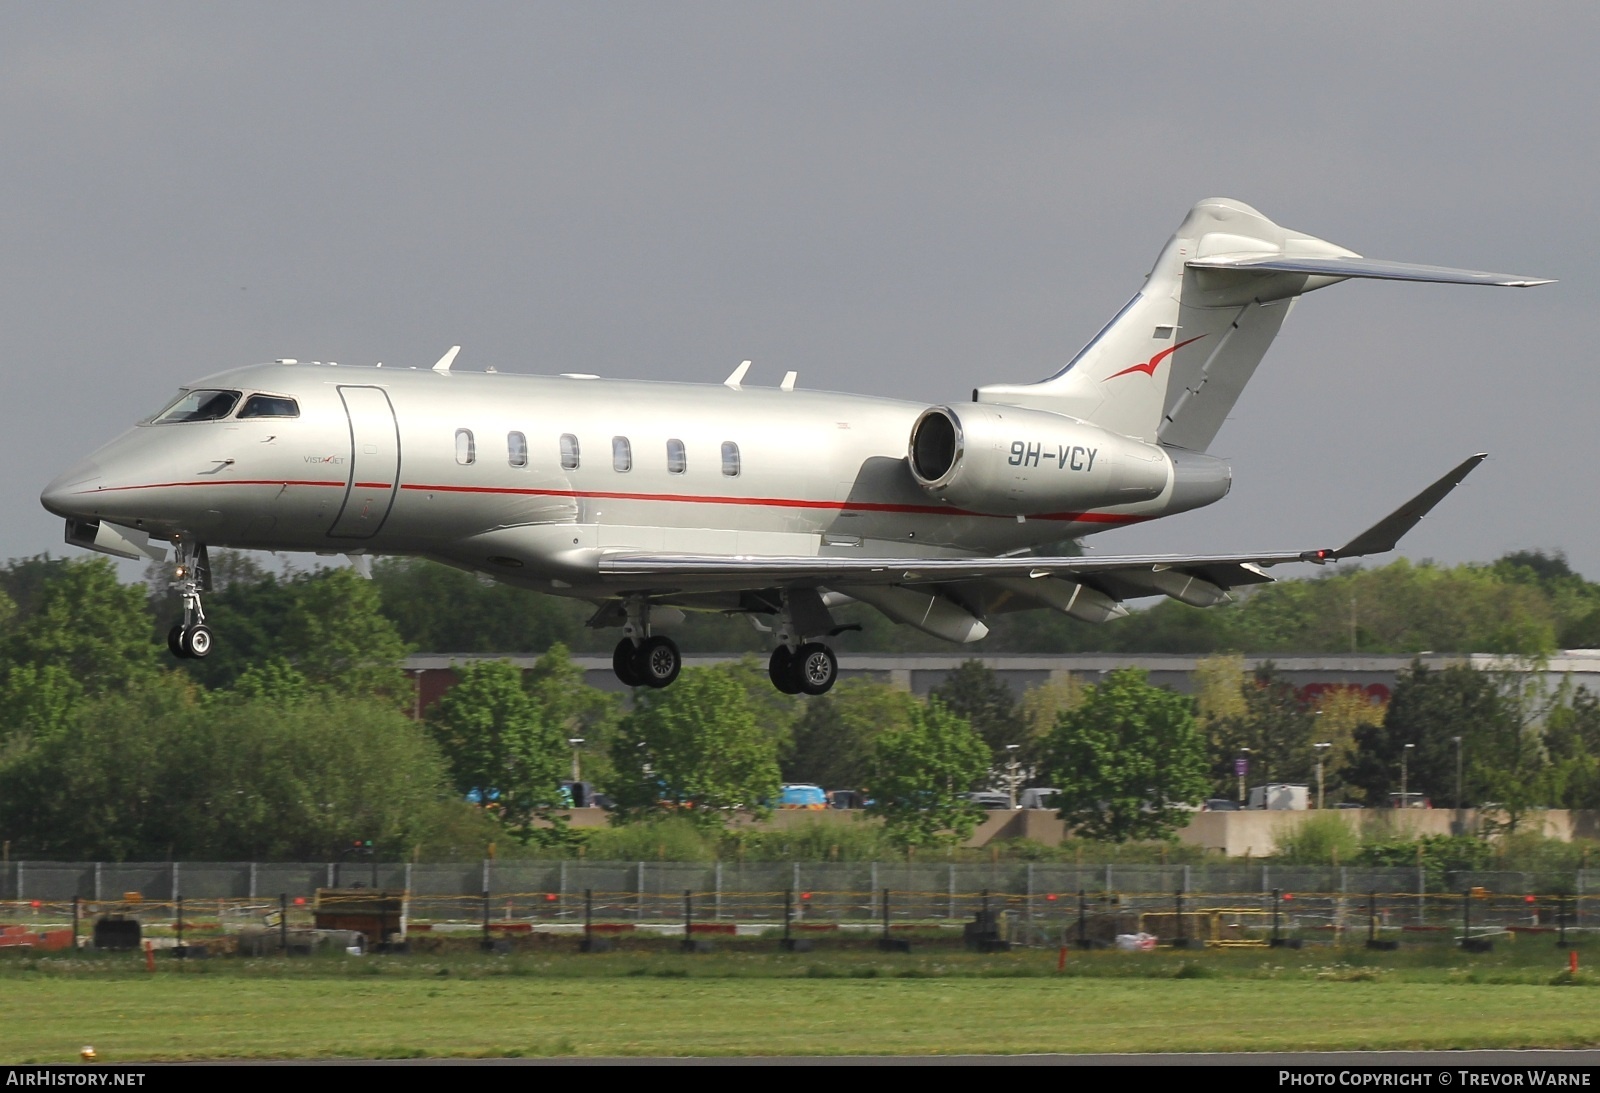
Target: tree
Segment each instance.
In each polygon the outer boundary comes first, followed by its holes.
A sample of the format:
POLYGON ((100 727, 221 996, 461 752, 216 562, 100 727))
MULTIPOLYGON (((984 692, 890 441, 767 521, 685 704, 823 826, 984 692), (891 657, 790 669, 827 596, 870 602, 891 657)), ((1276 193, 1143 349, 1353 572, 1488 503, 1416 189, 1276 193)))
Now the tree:
MULTIPOLYGON (((204 598, 209 623, 219 637, 213 653, 202 660, 185 660, 180 667, 210 689, 229 689, 247 669, 276 658, 293 667, 312 688, 348 695, 375 695, 401 705, 412 693, 400 666, 408 650, 391 621, 381 612, 382 602, 374 582, 365 580, 349 569, 317 569, 279 577, 224 553, 226 582, 204 598)), ((166 599, 157 600, 159 616, 169 625, 176 609, 166 599)))
POLYGON ((1592 809, 1600 806, 1600 697, 1580 686, 1570 696, 1568 701, 1553 711, 1547 724, 1544 739, 1551 766, 1551 806, 1577 809, 1592 809))
POLYGON ((947 676, 930 694, 941 701, 947 710, 968 722, 990 749, 992 764, 1005 761, 1007 745, 1024 743, 1026 732, 1018 713, 1016 697, 998 675, 979 660, 971 659, 964 662, 947 676))
POLYGON ((520 670, 508 661, 480 661, 455 668, 459 681, 428 711, 427 722, 445 759, 458 795, 474 795, 515 831, 525 834, 538 811, 561 803, 560 784, 566 765, 567 743, 559 728, 543 719, 538 704, 525 692, 520 670))
POLYGON ((892 686, 860 678, 844 680, 828 694, 809 700, 793 731, 792 742, 785 752, 782 764, 785 781, 815 783, 825 787, 859 789, 868 784, 875 740, 883 732, 906 727, 916 700, 910 694, 892 686))
POLYGON ((1234 762, 1248 747, 1251 779, 1263 783, 1308 783, 1313 777, 1315 718, 1291 683, 1278 674, 1274 665, 1268 661, 1241 685, 1242 712, 1212 722, 1210 743, 1211 788, 1225 795, 1235 783, 1234 762))
POLYGON ((1144 670, 1117 669, 1091 689, 1084 704, 1062 715, 1046 744, 1045 760, 1051 783, 1059 789, 1060 816, 1082 836, 1113 841, 1169 837, 1190 815, 1181 806, 1198 803, 1208 789, 1204 745, 1197 729, 1190 699, 1150 684, 1144 670))
POLYGON ((1329 800, 1338 800, 1345 784, 1344 773, 1355 758, 1357 746, 1357 733, 1382 723, 1387 713, 1387 703, 1375 700, 1359 688, 1353 686, 1330 688, 1319 693, 1310 703, 1315 722, 1315 734, 1319 741, 1330 745, 1323 757, 1324 785, 1329 800))
POLYGON ((720 668, 685 668, 670 689, 637 691, 635 708, 621 723, 610 753, 616 773, 610 792, 625 815, 638 816, 666 812, 682 813, 700 822, 721 825, 730 810, 759 810, 779 792, 780 778, 775 740, 759 723, 746 689, 730 670, 720 668))
POLYGON ((966 720, 945 707, 937 697, 930 696, 926 704, 914 702, 906 708, 906 724, 884 730, 874 741, 868 790, 874 800, 868 811, 883 818, 887 836, 898 845, 907 847, 948 844, 967 840, 984 813, 964 796, 984 781, 992 758, 988 747, 966 720))
POLYGON ((27 605, 0 646, 0 663, 54 667, 70 675, 90 697, 111 693, 147 679, 158 670, 157 647, 151 635, 141 589, 120 584, 110 563, 102 557, 68 562, 39 562, 27 563, 27 605))
POLYGON ((304 702, 203 692, 179 672, 159 674, 121 693, 83 702, 60 733, 18 750, 0 769, 0 824, 18 852, 44 858, 322 860, 354 839, 373 839, 389 855, 405 853, 454 825, 465 810, 448 792, 443 763, 423 728, 383 703, 325 695, 304 702))
POLYGON ((620 696, 586 685, 583 671, 573 662, 566 646, 556 642, 523 677, 523 686, 543 720, 564 741, 580 737, 584 742, 581 774, 584 780, 603 788, 608 785, 612 772, 610 750, 621 715, 620 696))
POLYGON ((1505 761, 1505 741, 1521 739, 1521 728, 1492 677, 1463 663, 1434 669, 1418 661, 1400 673, 1382 725, 1357 728, 1355 756, 1346 773, 1346 782, 1360 790, 1369 805, 1386 805, 1389 793, 1398 791, 1403 757, 1406 768, 1407 791, 1422 793, 1437 803, 1455 804, 1457 750, 1454 737, 1461 736, 1465 766, 1464 804, 1501 799, 1491 793, 1490 784, 1498 778, 1496 767, 1505 761), (1405 744, 1415 745, 1407 756, 1405 744))

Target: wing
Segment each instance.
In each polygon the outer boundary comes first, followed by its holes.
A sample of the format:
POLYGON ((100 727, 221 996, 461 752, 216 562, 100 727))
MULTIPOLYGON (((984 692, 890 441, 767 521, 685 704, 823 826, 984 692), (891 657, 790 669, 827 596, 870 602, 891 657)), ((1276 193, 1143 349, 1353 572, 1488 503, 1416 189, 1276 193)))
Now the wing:
POLYGON ((943 585, 988 581, 1017 591, 1046 578, 1087 581, 1110 596, 1166 594, 1202 607, 1226 598, 1226 589, 1273 580, 1263 570, 1283 563, 1304 562, 1319 564, 1388 551, 1487 456, 1476 453, 1386 517, 1339 548, 1212 555, 1165 554, 1062 558, 1029 556, 897 558, 856 558, 829 556, 717 556, 619 552, 600 559, 599 575, 609 583, 683 589, 823 586, 844 591, 872 586, 943 585))

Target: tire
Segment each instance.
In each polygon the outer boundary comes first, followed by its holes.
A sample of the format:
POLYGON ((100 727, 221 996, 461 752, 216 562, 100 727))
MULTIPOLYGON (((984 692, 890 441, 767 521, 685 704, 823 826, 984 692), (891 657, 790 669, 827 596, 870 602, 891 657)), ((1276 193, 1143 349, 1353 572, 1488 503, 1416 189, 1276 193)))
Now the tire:
POLYGON ((184 633, 182 624, 175 624, 169 631, 167 639, 168 648, 173 656, 182 659, 187 659, 189 655, 185 650, 183 641, 184 633))
POLYGON ((829 647, 820 643, 805 643, 797 650, 792 671, 801 691, 809 695, 821 695, 830 691, 837 679, 837 663, 835 655, 829 647))
POLYGON ((799 680, 794 669, 794 656, 785 645, 780 645, 773 650, 769 662, 769 677, 775 688, 782 693, 791 695, 800 694, 799 680))
POLYGON ((644 685, 658 689, 667 687, 678 677, 682 666, 681 654, 675 643, 665 636, 652 636, 640 644, 635 656, 635 671, 644 685))
POLYGON ((187 629, 184 633, 181 640, 182 645, 189 658, 202 659, 211 653, 214 643, 214 636, 209 627, 203 624, 198 624, 187 629))
POLYGON ((642 685, 643 681, 637 672, 635 659, 636 649, 632 641, 625 638, 616 647, 613 654, 613 670, 619 681, 630 688, 642 685))

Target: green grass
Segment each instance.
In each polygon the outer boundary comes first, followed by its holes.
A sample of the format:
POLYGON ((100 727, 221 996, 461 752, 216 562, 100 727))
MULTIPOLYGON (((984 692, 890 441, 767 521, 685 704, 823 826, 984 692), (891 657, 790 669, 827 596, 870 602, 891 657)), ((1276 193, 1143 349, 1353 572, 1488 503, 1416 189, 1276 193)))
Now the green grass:
POLYGON ((0 1023, 0 1062, 65 1062, 89 1043, 107 1063, 163 1059, 332 1057, 1093 1052, 1593 1046, 1600 1042, 1600 997, 1589 974, 1566 975, 1566 957, 1543 942, 1522 941, 1473 958, 1442 945, 1371 955, 1361 948, 1070 954, 1062 973, 1053 949, 984 956, 929 945, 907 956, 885 956, 868 947, 781 956, 753 945, 702 956, 639 947, 597 956, 578 956, 566 945, 496 958, 465 950, 398 957, 161 961, 152 975, 138 957, 0 957, 7 1019, 0 1023))

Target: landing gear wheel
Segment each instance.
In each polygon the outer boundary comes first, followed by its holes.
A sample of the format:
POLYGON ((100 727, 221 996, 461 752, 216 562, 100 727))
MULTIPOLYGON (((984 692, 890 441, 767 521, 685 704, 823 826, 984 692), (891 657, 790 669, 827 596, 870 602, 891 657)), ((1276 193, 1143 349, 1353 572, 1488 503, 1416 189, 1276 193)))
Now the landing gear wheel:
POLYGON ((204 624, 197 624, 184 631, 180 640, 186 655, 191 658, 202 659, 210 653, 213 647, 213 634, 209 627, 204 624))
POLYGON ((190 656, 183 645, 184 629, 181 624, 175 624, 169 631, 167 638, 169 650, 173 656, 182 659, 186 659, 190 656))
POLYGON ((813 642, 801 645, 795 654, 792 671, 801 691, 809 695, 823 695, 832 688, 837 678, 837 664, 835 655, 827 645, 813 642))
POLYGON ((640 686, 644 682, 636 667, 636 657, 637 649, 631 640, 624 638, 616 647, 613 654, 613 670, 619 681, 630 688, 640 686))
POLYGON ((795 656, 785 645, 779 645, 773 650, 769 662, 769 677, 775 688, 782 693, 792 695, 801 693, 801 687, 795 668, 795 656))
POLYGON ((644 684, 657 689, 667 687, 678 677, 682 664, 680 650, 670 638, 658 635, 645 639, 638 648, 635 659, 635 671, 644 684))

